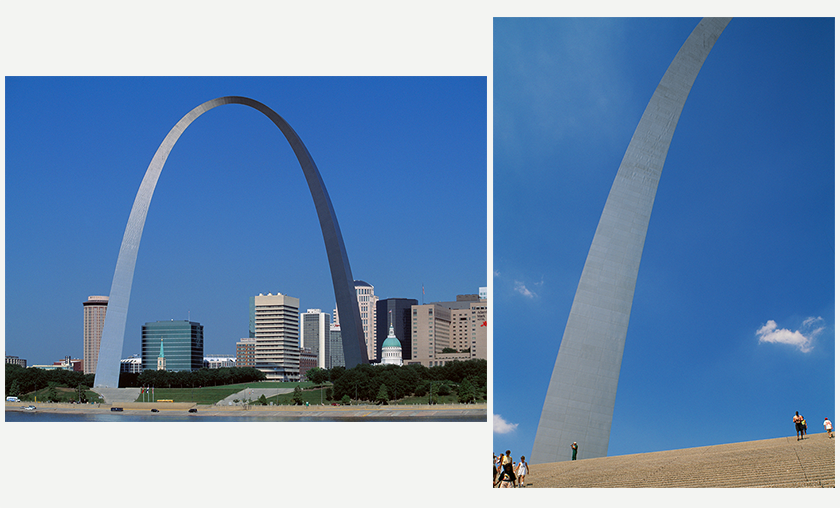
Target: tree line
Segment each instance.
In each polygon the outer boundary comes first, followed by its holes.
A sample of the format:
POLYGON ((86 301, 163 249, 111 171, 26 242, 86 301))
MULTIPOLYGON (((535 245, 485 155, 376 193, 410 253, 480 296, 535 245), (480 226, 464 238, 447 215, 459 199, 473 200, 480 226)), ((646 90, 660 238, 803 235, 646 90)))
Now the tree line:
POLYGON ((332 400, 344 399, 363 400, 380 403, 409 396, 424 397, 428 395, 433 402, 437 396, 458 393, 461 402, 472 402, 486 398, 487 382, 487 363, 485 359, 451 362, 441 366, 426 367, 416 364, 401 366, 360 364, 349 370, 342 367, 335 367, 328 370, 316 368, 308 371, 306 375, 309 380, 317 384, 322 384, 328 381, 332 382, 332 400))
MULTIPOLYGON (((132 387, 151 386, 173 388, 194 388, 204 386, 216 386, 261 381, 266 377, 264 373, 252 367, 230 367, 217 369, 202 369, 195 371, 168 371, 147 370, 141 373, 120 373, 119 387, 132 387)), ((95 374, 85 374, 81 372, 64 370, 48 370, 36 368, 27 368, 14 364, 5 364, 5 394, 15 396, 36 391, 52 386, 65 386, 71 388, 83 387, 90 388, 94 386, 95 374)))
POLYGON ((225 367, 216 369, 204 368, 192 371, 145 370, 141 373, 130 376, 121 376, 120 387, 135 387, 148 386, 172 388, 194 388, 210 386, 219 386, 262 381, 266 379, 266 374, 252 367, 225 367))
POLYGON ((5 364, 5 391, 6 395, 18 396, 22 394, 39 390, 52 386, 65 386, 71 388, 76 388, 80 386, 89 387, 93 386, 95 375, 75 371, 61 370, 48 370, 36 368, 25 368, 16 364, 5 364))
MULTIPOLYGON (((469 402, 486 399, 487 381, 487 360, 454 361, 441 366, 427 367, 415 364, 402 366, 361 364, 351 369, 336 367, 328 370, 318 368, 310 369, 305 377, 317 384, 332 382, 332 400, 348 399, 381 402, 412 396, 423 397, 428 396, 432 402, 436 397, 457 393, 460 401, 469 402)), ((250 367, 228 367, 217 369, 202 369, 195 371, 185 371, 147 370, 139 374, 120 373, 119 387, 132 387, 149 386, 173 388, 192 388, 253 382, 265 380, 265 373, 250 367)), ((18 395, 43 389, 51 386, 82 387, 93 387, 95 375, 65 370, 47 370, 35 368, 24 368, 18 365, 6 364, 5 373, 5 395, 18 395)))

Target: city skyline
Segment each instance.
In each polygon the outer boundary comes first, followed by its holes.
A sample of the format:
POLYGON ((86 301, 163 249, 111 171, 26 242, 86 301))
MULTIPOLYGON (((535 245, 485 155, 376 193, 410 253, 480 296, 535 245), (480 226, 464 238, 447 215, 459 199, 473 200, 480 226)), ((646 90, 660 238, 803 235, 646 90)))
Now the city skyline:
MULTIPOLYGON (((239 341, 248 339, 247 336, 235 340, 233 344, 233 351, 223 351, 210 354, 205 354, 205 357, 226 356, 236 357, 236 346, 239 341)), ((85 306, 85 338, 87 335, 87 318, 88 305, 92 303, 97 303, 96 299, 104 297, 100 296, 93 295, 88 297, 88 301, 82 302, 85 306)), ((332 328, 337 326, 332 320, 335 309, 331 312, 321 312, 326 318, 328 326, 327 332, 332 328)), ((142 352, 125 353, 120 360, 124 362, 133 358, 138 358, 142 357, 142 352)), ((14 355, 8 355, 8 357, 18 359, 25 362, 30 366, 41 365, 49 365, 50 362, 35 364, 25 358, 14 355)), ((310 349, 305 345, 303 328, 302 325, 299 330, 299 345, 301 349, 310 349)), ((387 333, 383 331, 380 335, 378 327, 375 333, 377 343, 381 343, 386 339, 387 333)), ((403 348, 410 351, 410 336, 404 339, 400 339, 401 342, 407 341, 403 348)), ((319 311, 322 309, 313 309, 309 308, 304 312, 299 313, 301 318, 313 311, 319 311)), ((172 318, 168 321, 177 321, 190 322, 191 320, 188 315, 188 318, 184 320, 172 318)), ((375 358, 373 358, 368 361, 373 364, 379 362, 374 362, 375 358)), ((391 300, 407 300, 402 298, 392 298, 391 300)), ((146 322, 141 328, 145 328, 150 322, 146 322)), ((142 336, 141 339, 141 346, 137 351, 142 351, 142 336)), ((473 294, 468 292, 458 294, 460 295, 473 294)), ((82 357, 72 359, 83 360, 84 354, 82 357)), ((84 341, 85 348, 87 348, 87 340, 84 341)), ((426 302, 430 304, 442 302, 426 302)), ((63 360, 53 360, 53 363, 63 360)), ((416 301, 415 306, 421 303, 416 301)), ((93 375, 96 372, 88 372, 93 375)), ((483 286, 478 289, 485 289, 483 286)), ((282 293, 275 293, 276 296, 282 293)), ((287 297, 293 295, 283 295, 287 297)), ((93 356, 97 357, 98 353, 93 356)), ((107 304, 107 296, 105 300, 107 304)), ((329 339, 326 336, 325 340, 329 339)), ((263 296, 262 294, 257 296, 263 296)))
MULTIPOLYGON (((787 436, 793 433, 791 418, 796 410, 817 422, 834 414, 834 75, 834 23, 832 19, 735 18, 729 23, 705 61, 683 108, 661 175, 637 279, 618 383, 608 451, 610 456, 787 436)), ((700 19, 498 18, 494 21, 494 308, 494 450, 530 457, 549 381, 583 267, 613 180, 644 110, 668 66, 700 19), (525 167, 531 178, 520 178, 525 167)), ((591 457, 581 448, 577 459, 591 457)), ((570 454, 571 442, 559 444, 570 454)))
MULTIPOLYGON (((196 9, 192 4, 169 3, 164 10, 156 6, 55 4, 11 3, 5 6, 4 59, 5 76, 204 76, 208 75, 289 76, 487 76, 488 91, 505 85, 493 74, 493 16, 568 16, 583 15, 684 16, 685 6, 655 4, 609 5, 572 6, 567 3, 439 3, 384 5, 377 3, 332 4, 317 3, 254 4, 250 6, 196 9)), ((428 452, 466 431, 469 435, 447 450, 447 457, 461 466, 459 481, 416 498, 418 503, 443 495, 454 502, 473 503, 498 498, 478 473, 493 435, 489 424, 436 423, 430 425, 393 423, 346 425, 281 422, 262 425, 224 424, 235 432, 249 435, 253 443, 265 443, 265 452, 256 455, 247 476, 253 485, 272 485, 277 476, 276 457, 292 457, 313 474, 300 475, 289 499, 302 502, 322 490, 326 478, 334 491, 357 491, 358 481, 324 459, 352 453, 361 469, 381 472, 377 479, 378 493, 371 502, 376 506, 405 495, 422 475, 440 464, 440 454, 428 452), (354 453, 357 442, 389 444, 372 453, 354 453), (404 439, 407 429, 419 428, 414 439, 404 439), (277 441, 278 432, 295 437, 277 441), (383 461, 394 467, 381 468, 383 461)), ((7 453, 22 463, 8 479, 8 485, 27 485, 44 458, 74 442, 95 443, 96 448, 73 459, 81 471, 92 471, 99 480, 93 490, 102 499, 120 499, 136 485, 136 478, 120 467, 104 467, 116 461, 107 451, 125 446, 126 427, 122 425, 54 425, 44 434, 39 426, 10 424, 23 436, 10 440, 7 453)), ((557 344, 547 340, 552 351, 545 353, 535 346, 564 322, 567 316, 550 287, 555 278, 546 276, 542 292, 530 282, 542 280, 538 272, 533 279, 513 278, 504 265, 495 282, 482 272, 480 285, 490 286, 493 308, 519 312, 521 305, 511 303, 509 295, 498 293, 509 289, 507 282, 522 281, 522 288, 553 304, 541 306, 537 315, 551 322, 540 328, 527 327, 516 332, 528 361, 520 365, 518 352, 498 349, 499 340, 489 337, 498 346, 494 354, 499 370, 508 369, 514 376, 540 362, 543 354, 553 362, 557 344)), ((225 474, 213 465, 224 462, 237 463, 244 456, 241 448, 208 446, 219 438, 216 425, 152 424, 143 426, 143 432, 163 449, 187 449, 198 458, 195 471, 202 477, 224 486, 225 474)), ((286 117, 305 141, 324 176, 346 237, 348 216, 338 202, 340 185, 334 185, 331 169, 311 141, 311 130, 302 126, 300 115, 290 111, 290 104, 246 90, 212 89, 206 94, 172 106, 170 114, 163 116, 145 149, 138 151, 138 167, 146 168, 152 151, 185 108, 225 93, 251 94, 286 117)), ((111 229, 118 232, 106 242, 111 251, 103 253, 106 281, 98 287, 80 287, 78 293, 64 299, 70 322, 81 323, 80 302, 90 295, 107 293, 129 207, 141 175, 125 183, 126 195, 113 202, 125 209, 116 213, 111 229)), ((422 299, 411 278, 402 283, 409 291, 389 290, 385 275, 361 268, 350 239, 346 238, 354 277, 372 283, 382 298, 397 296, 422 299)), ((578 187, 580 173, 574 173, 572 182, 558 187, 533 165, 521 165, 523 172, 531 171, 542 184, 535 197, 552 190, 555 203, 579 204, 588 194, 578 187), (569 200, 569 192, 574 189, 581 199, 569 200)), ((652 492, 646 489, 630 489, 606 493, 570 489, 559 494, 574 501, 613 500, 617 494, 625 498, 655 496, 679 502, 683 491, 652 492)), ((127 459, 135 469, 159 471, 159 477, 178 477, 180 464, 160 461, 156 454, 140 454, 127 459)), ((513 238, 530 249, 525 260, 530 262, 530 255, 573 240, 548 238, 544 231, 521 228, 528 238, 513 238)), ((271 280, 243 288, 239 313, 247 316, 247 297, 262 292, 295 292, 295 288, 280 285, 278 281, 271 280)), ((471 292, 477 281, 457 285, 456 291, 440 287, 424 276, 426 300, 449 300, 452 293, 471 292)), ((615 33, 598 31, 575 42, 575 50, 588 57, 587 47, 600 47, 598 37, 615 38, 615 33)), ((10 223, 26 215, 12 209, 13 187, 7 183, 7 249, 13 249, 10 223)), ((46 493, 57 494, 77 491, 76 479, 60 475, 46 493)), ((801 8, 772 6, 770 11, 753 7, 748 12, 757 15, 795 15, 801 8)), ((58 110, 35 108, 29 121, 34 123, 55 115, 66 115, 71 112, 61 105, 58 110)), ((239 488, 220 489, 213 499, 215 504, 239 502, 239 488)), ((703 502, 722 500, 724 490, 706 489, 691 492, 703 502)), ((302 180, 299 174, 272 166, 271 172, 296 185, 302 180)), ((151 234, 161 229, 148 226, 139 260, 151 256, 151 234)), ((331 309, 332 297, 326 302, 296 294, 303 305, 331 309)), ((547 489, 525 494, 540 501, 557 497, 558 492, 547 489)), ((38 290, 20 296, 29 298, 48 292, 50 284, 37 277, 38 290)), ((27 489, 12 489, 9 494, 14 503, 31 497, 27 489)), ((836 9, 824 4, 806 14, 833 16, 836 9)), ((277 495, 272 488, 256 495, 258 502, 273 502, 277 495)), ((594 224, 573 241, 591 243, 594 224)), ((726 498, 758 495, 757 491, 726 492, 726 498)), ((618 163, 606 165, 604 180, 613 177, 618 163)), ((13 142, 11 123, 7 123, 7 158, 13 142)), ((707 319, 697 323, 713 333, 720 329, 707 319)), ((319 237, 310 241, 319 257, 324 245, 319 237)), ((664 219, 659 201, 654 210, 653 222, 664 219)), ((7 305, 17 297, 8 278, 7 305)), ((688 127, 686 111, 677 131, 677 138, 688 127)), ((806 496, 817 491, 789 490, 789 496, 806 496)), ((482 109, 491 115, 494 109, 492 94, 482 109)), ((9 278, 17 268, 7 256, 6 273, 9 278)), ((185 173, 168 166, 164 179, 185 173)), ((790 38, 786 31, 773 31, 769 38, 790 38)), ((155 197, 151 213, 162 209, 160 195, 155 197)), ((7 83, 7 116, 14 106, 7 83)), ((127 94, 118 104, 136 109, 127 94)), ((742 64, 753 67, 749 54, 741 53, 742 64)), ((622 152, 630 136, 614 141, 622 152)), ((579 268, 572 267, 568 279, 578 280, 579 268)), ((610 112, 601 111, 604 118, 624 114, 621 110, 610 112)), ((631 330, 640 317, 638 297, 631 330)), ((638 86, 647 101, 652 91, 646 86, 638 86)), ((496 222, 506 209, 497 201, 496 222)), ((69 90, 63 97, 75 101, 76 90, 69 90)), ((471 211, 484 222, 485 209, 471 211)), ((175 494, 177 500, 187 500, 187 491, 175 494)), ((675 174, 666 167, 663 183, 675 174)), ((521 200, 515 204, 528 208, 531 200, 521 200)), ((186 319, 187 313, 179 310, 174 318, 186 319)), ((38 241, 34 247, 43 250, 48 242, 38 241)), ((144 100, 145 109, 152 110, 156 104, 144 100)), ((176 188, 163 182, 158 191, 176 188)), ((557 222, 563 221, 563 211, 557 209, 557 222)), ((699 88, 693 91, 688 103, 697 98, 699 88)), ((239 323, 236 329, 247 331, 247 323, 239 323)), ((778 498, 778 490, 761 492, 778 498)), ((132 309, 137 309, 137 295, 132 296, 132 309)), ((679 431, 665 425, 659 432, 679 431)), ((44 206, 39 199, 25 206, 44 206)), ((530 454, 532 440, 521 451, 530 454)), ((194 319, 207 320, 193 309, 194 319)), ((309 221, 315 212, 300 214, 309 221)), ((529 386, 539 393, 538 380, 529 386)), ((189 131, 196 135, 199 125, 193 125, 189 131)), ((592 204, 599 212, 604 202, 592 204)), ((676 146, 668 158, 675 161, 676 146)), ((610 83, 603 79, 594 89, 610 83)), ((449 226, 448 218, 436 224, 449 226)), ((546 138, 534 136, 538 145, 546 138)), ((67 187, 63 178, 55 185, 67 187)), ((519 420, 520 433, 527 424, 519 420)), ((505 182, 496 180, 497 191, 505 182)), ((808 59, 807 52, 794 56, 808 59)), ((595 153, 599 155, 605 151, 602 145, 595 153)), ((82 256, 73 252, 72 262, 82 256)), ((278 152, 290 153, 286 145, 278 152)), ((582 268, 584 251, 577 265, 582 268)), ((7 308, 7 321, 14 317, 7 308)), ((556 95, 547 94, 547 99, 556 100, 556 95)), ((492 390, 499 392, 498 379, 492 390)), ((521 315, 532 320, 534 313, 521 315)), ((81 336, 73 331, 72 341, 81 336)), ((38 145, 38 151, 52 148, 38 145)), ((763 285, 762 293, 773 288, 763 285)), ((6 339, 9 344, 22 338, 6 339)), ((645 257, 655 251, 648 247, 645 257)), ((458 197, 446 201, 457 204, 458 197)), ((184 139, 177 148, 185 149, 184 139)), ((290 191, 289 196, 305 194, 290 191)), ((487 365, 493 374, 493 361, 487 365)), ((494 155, 490 144, 487 155, 494 155)), ((746 332, 753 333, 752 322, 746 332)), ((731 356, 728 348, 722 357, 731 356)), ((500 254, 497 265, 504 261, 500 254)), ((492 130, 484 135, 492 138, 492 130)), ((412 202, 408 206, 422 208, 412 202)))
MULTIPOLYGON (((319 168, 335 208, 355 280, 371 280, 387 297, 438 296, 441 301, 464 289, 486 285, 486 215, 471 212, 486 209, 486 78, 6 78, 7 124, 18 128, 7 131, 7 266, 7 293, 41 300, 55 312, 56 321, 36 322, 12 299, 7 300, 6 351, 31 363, 50 363, 56 355, 82 356, 81 301, 92 295, 108 295, 119 244, 136 190, 157 145, 178 118, 208 97, 231 94, 251 96, 279 112, 298 131, 319 168), (435 230, 410 228, 411 221, 397 220, 392 213, 434 219, 435 230), (34 117, 50 118, 49 112, 62 112, 43 125, 26 121, 34 117), (458 228, 458 214, 481 228, 458 228), (47 151, 35 148, 48 141, 47 151), (62 270, 67 262, 75 271, 62 270)), ((229 106, 206 113, 189 128, 172 151, 152 201, 137 263, 122 358, 138 352, 141 325, 148 321, 189 318, 205 325, 207 349, 233 352, 236 341, 248 335, 248 298, 262 292, 295 295, 303 308, 334 308, 335 303, 317 218, 297 161, 284 139, 266 119, 242 106, 229 106)))

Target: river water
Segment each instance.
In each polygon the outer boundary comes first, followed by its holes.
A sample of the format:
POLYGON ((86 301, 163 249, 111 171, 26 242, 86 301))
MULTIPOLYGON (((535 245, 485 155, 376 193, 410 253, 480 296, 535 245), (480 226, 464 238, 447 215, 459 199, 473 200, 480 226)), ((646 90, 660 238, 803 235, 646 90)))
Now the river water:
POLYGON ((5 411, 5 422, 188 422, 290 422, 294 421, 301 422, 403 422, 407 421, 416 422, 487 422, 486 416, 466 416, 460 415, 421 417, 322 417, 286 417, 273 415, 265 416, 226 416, 194 415, 181 413, 177 414, 157 413, 91 413, 69 413, 5 411))

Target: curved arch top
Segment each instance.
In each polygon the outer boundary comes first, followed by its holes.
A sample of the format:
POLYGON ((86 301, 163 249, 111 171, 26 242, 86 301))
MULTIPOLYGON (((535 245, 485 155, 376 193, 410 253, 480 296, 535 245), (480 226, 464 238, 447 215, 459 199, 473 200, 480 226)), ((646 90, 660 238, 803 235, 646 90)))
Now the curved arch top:
POLYGON ((309 187, 317 213, 326 248, 340 321, 342 325, 342 341, 347 369, 368 361, 363 332, 350 265, 335 213, 323 181, 313 159, 298 135, 284 119, 274 111, 258 101, 246 97, 228 96, 208 101, 198 106, 185 115, 169 132, 157 150, 149 165, 136 196, 128 221, 121 246, 113 279, 101 340, 94 385, 98 387, 118 387, 120 364, 130 295, 138 249, 151 199, 165 161, 180 136, 193 121, 206 112, 216 107, 227 104, 238 104, 248 106, 264 114, 280 129, 296 155, 309 187))

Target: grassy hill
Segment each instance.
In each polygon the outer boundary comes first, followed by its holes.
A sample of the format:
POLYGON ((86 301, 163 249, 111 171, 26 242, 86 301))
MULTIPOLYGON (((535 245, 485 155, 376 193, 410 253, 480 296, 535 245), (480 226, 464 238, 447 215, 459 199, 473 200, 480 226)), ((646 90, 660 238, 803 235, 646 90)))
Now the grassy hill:
MULTIPOLYGON (((76 389, 63 386, 55 386, 52 393, 49 387, 19 395, 20 401, 32 401, 43 402, 47 401, 72 403, 70 402, 78 402, 79 397, 76 389)), ((88 389, 84 391, 87 402, 102 402, 101 397, 96 393, 88 389)))
MULTIPOLYGON (((313 387, 308 389, 302 385, 302 400, 312 405, 324 404, 339 403, 339 401, 326 398, 326 385, 324 388, 324 395, 322 396, 322 389, 313 387)), ((388 404, 405 405, 429 404, 429 396, 421 397, 415 397, 405 397, 396 401, 391 400, 388 404)), ((293 393, 287 393, 267 398, 267 402, 277 405, 293 405, 293 393)), ((457 394, 452 394, 445 396, 438 396, 438 404, 458 404, 458 398, 457 394)), ((362 400, 361 404, 374 404, 371 402, 362 400)), ((352 401, 353 404, 361 403, 358 401, 352 401)), ((288 383, 293 385, 296 383, 288 383)))
MULTIPOLYGON (((155 388, 153 397, 157 400, 165 399, 175 402, 191 402, 210 405, 214 404, 233 394, 249 388, 293 388, 299 384, 303 389, 312 386, 311 382, 253 382, 219 386, 213 386, 197 388, 155 388)), ((149 395, 140 394, 135 402, 140 402, 149 401, 149 395)))

